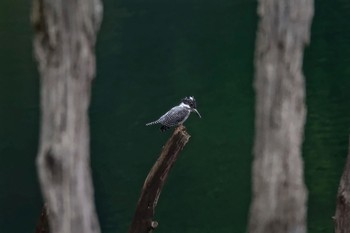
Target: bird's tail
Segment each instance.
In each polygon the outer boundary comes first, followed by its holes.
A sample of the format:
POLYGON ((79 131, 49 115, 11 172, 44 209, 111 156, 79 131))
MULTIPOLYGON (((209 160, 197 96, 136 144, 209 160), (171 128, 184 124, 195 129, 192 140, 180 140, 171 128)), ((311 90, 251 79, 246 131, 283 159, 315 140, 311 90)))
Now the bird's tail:
POLYGON ((153 124, 158 124, 159 122, 159 120, 155 121, 145 124, 147 125, 145 126, 155 125, 153 124))

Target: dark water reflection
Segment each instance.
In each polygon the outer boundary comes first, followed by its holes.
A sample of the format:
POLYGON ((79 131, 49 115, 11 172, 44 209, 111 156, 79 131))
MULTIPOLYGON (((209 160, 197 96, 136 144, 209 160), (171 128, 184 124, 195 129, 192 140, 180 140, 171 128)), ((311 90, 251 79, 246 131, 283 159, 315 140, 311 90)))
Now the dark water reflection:
MULTIPOLYGON (((256 24, 256 3, 252 1, 186 1, 113 1, 105 0, 105 16, 97 46, 98 74, 93 87, 92 103, 90 108, 92 161, 97 206, 103 233, 126 232, 132 217, 141 186, 148 171, 171 132, 161 134, 156 127, 144 127, 145 123, 157 117, 186 95, 193 95, 197 98, 199 110, 203 118, 192 116, 186 123, 189 132, 192 136, 171 174, 159 201, 155 218, 161 223, 156 232, 245 232, 250 198, 250 189, 254 109, 253 74, 253 58, 256 24)), ((306 183, 309 189, 309 232, 333 232, 331 217, 334 212, 335 194, 346 156, 350 121, 350 77, 349 60, 350 20, 350 4, 346 1, 327 1, 316 1, 316 14, 313 25, 312 44, 307 50, 305 58, 308 114, 304 149, 306 183)), ((29 22, 29 4, 18 4, 12 1, 0 3, 0 24, 7 32, 0 34, 1 61, 0 80, 0 233, 32 232, 39 213, 41 202, 34 165, 34 160, 37 148, 39 112, 38 95, 38 79, 31 53, 31 34, 29 22), (15 17, 8 9, 18 12, 15 17)))
POLYGON ((144 178, 170 133, 160 134, 157 128, 145 127, 145 123, 157 117, 186 95, 194 95, 197 99, 202 119, 192 116, 188 121, 188 130, 192 136, 190 142, 175 167, 161 196, 156 218, 160 223, 159 232, 197 231, 244 232, 250 196, 250 167, 253 120, 252 64, 255 29, 255 3, 224 3, 220 4, 186 3, 158 4, 130 3, 126 1, 118 6, 107 5, 108 12, 103 27, 98 48, 99 64, 99 77, 95 83, 91 114, 93 136, 92 140, 93 160, 96 182, 97 203, 103 229, 107 232, 125 232, 130 222, 144 178))

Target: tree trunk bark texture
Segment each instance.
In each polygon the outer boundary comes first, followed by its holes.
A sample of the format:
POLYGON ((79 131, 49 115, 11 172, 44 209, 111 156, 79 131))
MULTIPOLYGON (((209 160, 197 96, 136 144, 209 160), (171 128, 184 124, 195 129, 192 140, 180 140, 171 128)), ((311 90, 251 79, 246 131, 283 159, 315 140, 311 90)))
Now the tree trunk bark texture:
POLYGON ((255 58, 255 74, 256 110, 254 156, 252 180, 253 184, 252 203, 250 211, 249 233, 306 233, 306 203, 307 191, 303 179, 303 162, 301 156, 301 149, 303 138, 303 132, 305 120, 305 109, 304 100, 305 90, 302 69, 303 54, 305 45, 309 42, 311 21, 313 14, 313 0, 259 0, 258 11, 260 18, 258 27, 255 58))
POLYGON ((350 137, 349 140, 349 150, 346 164, 341 178, 340 183, 338 190, 336 206, 335 221, 335 232, 338 233, 349 233, 350 231, 350 137))
POLYGON ((187 143, 190 137, 186 130, 184 126, 179 126, 174 132, 171 138, 167 142, 163 148, 161 153, 158 159, 150 171, 144 183, 134 216, 133 220, 129 229, 129 233, 147 233, 151 232, 158 226, 158 222, 154 221, 153 218, 155 213, 155 209, 162 189, 171 169, 179 156, 180 152, 187 143))
POLYGON ((90 100, 90 92, 91 82, 95 74, 95 60, 94 49, 97 33, 102 17, 102 4, 100 0, 33 0, 32 19, 34 30, 34 50, 37 61, 41 78, 41 126, 40 145, 37 160, 37 166, 42 193, 49 211, 49 216, 50 233, 99 233, 100 229, 95 211, 89 155, 89 125, 87 112, 90 100))

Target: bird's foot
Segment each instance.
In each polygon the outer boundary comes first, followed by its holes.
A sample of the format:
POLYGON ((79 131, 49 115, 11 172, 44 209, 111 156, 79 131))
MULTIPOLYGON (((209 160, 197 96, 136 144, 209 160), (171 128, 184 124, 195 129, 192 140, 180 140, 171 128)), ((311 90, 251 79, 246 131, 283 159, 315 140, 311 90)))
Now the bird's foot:
POLYGON ((161 131, 162 132, 163 132, 169 129, 170 127, 163 125, 162 125, 160 129, 161 131))

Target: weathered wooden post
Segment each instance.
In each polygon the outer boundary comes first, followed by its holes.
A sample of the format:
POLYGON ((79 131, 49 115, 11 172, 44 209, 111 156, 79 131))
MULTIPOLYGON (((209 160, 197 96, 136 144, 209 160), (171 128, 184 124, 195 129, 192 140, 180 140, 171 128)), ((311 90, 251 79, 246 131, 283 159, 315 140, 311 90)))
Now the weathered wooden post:
POLYGON ((180 126, 175 129, 174 133, 164 146, 159 157, 156 162, 153 166, 148 175, 144 183, 135 213, 135 214, 128 233, 147 233, 151 232, 158 226, 158 222, 153 219, 155 213, 155 209, 161 192, 164 185, 169 174, 171 169, 179 156, 180 152, 184 147, 187 143, 190 137, 186 130, 184 126, 180 126))

